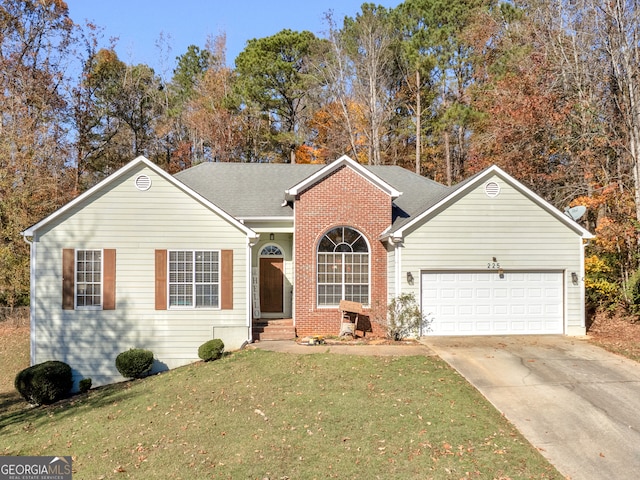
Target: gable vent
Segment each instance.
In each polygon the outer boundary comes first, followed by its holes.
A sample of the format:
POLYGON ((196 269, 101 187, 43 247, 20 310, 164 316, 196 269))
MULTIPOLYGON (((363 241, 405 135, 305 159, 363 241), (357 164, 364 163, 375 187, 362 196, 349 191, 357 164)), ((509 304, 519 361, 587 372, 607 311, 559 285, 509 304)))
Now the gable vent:
POLYGON ((151 186, 151 180, 149 176, 145 175, 140 175, 136 177, 135 181, 135 185, 137 189, 141 191, 145 191, 149 189, 151 186))
POLYGON ((488 182, 485 186, 485 191, 486 195, 492 198, 497 196, 500 192, 500 186, 497 182, 491 181, 492 182, 488 182))

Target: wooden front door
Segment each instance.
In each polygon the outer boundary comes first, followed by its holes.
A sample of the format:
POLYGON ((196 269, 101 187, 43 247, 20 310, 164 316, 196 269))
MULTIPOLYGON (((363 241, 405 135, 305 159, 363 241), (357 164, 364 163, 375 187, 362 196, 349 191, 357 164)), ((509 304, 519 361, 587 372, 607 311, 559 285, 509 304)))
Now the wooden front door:
POLYGON ((283 313, 283 295, 284 291, 283 287, 284 281, 283 262, 283 258, 273 257, 264 257, 260 259, 260 308, 263 313, 283 313))

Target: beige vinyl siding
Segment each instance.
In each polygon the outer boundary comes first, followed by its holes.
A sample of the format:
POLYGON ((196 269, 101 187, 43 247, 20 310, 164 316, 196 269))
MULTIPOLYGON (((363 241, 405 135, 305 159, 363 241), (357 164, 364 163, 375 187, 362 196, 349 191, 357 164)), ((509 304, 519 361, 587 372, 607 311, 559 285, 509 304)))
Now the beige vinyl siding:
POLYGON ((494 177, 501 187, 500 195, 492 199, 484 193, 484 183, 439 213, 423 222, 405 235, 402 250, 402 265, 401 282, 405 291, 413 291, 420 298, 420 282, 416 281, 412 287, 406 283, 406 271, 412 271, 414 278, 419 279, 418 272, 433 270, 470 270, 487 271, 494 257, 504 270, 555 271, 564 271, 565 287, 565 317, 566 334, 584 329, 582 287, 571 284, 571 272, 577 272, 581 278, 581 239, 579 235, 548 212, 500 178, 494 177))
POLYGON ((35 343, 34 360, 38 363, 53 358, 65 361, 71 365, 77 378, 91 376, 95 385, 120 379, 114 363, 117 354, 130 348, 140 347, 152 350, 159 363, 158 368, 171 368, 198 360, 197 348, 210 338, 222 338, 227 349, 238 349, 249 337, 249 320, 247 314, 247 237, 242 231, 143 165, 143 172, 152 178, 152 186, 147 192, 135 189, 134 180, 138 172, 111 184, 82 208, 67 212, 63 218, 38 232, 36 251, 37 282, 35 286, 35 343), (233 250, 233 310, 208 309, 155 310, 155 249, 178 250, 233 250), (112 248, 116 250, 116 309, 112 311, 62 310, 61 273, 63 248, 85 249, 112 248))

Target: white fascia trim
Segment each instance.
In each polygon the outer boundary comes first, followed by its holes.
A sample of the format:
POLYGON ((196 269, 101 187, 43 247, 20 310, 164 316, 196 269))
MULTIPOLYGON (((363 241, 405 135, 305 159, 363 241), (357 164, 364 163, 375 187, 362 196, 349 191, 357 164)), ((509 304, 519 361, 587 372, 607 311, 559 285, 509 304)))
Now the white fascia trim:
POLYGON ((497 175, 555 217, 570 228, 580 234, 581 238, 589 239, 594 238, 593 234, 571 219, 566 215, 497 166, 493 165, 480 174, 473 180, 450 194, 396 231, 388 232, 384 237, 392 237, 396 242, 403 238, 405 231, 429 216, 435 211, 439 210, 442 206, 454 201, 463 196, 470 190, 477 188, 477 185, 485 181, 492 175, 497 175))
POLYGON ((155 170, 159 168, 149 162, 144 156, 139 156, 120 169, 92 187, 54 212, 50 215, 34 225, 21 232, 23 236, 33 236, 35 231, 44 225, 52 221, 85 200, 96 192, 115 181, 122 176, 127 174, 131 170, 138 166, 138 164, 143 163, 148 164, 149 167, 155 170))
POLYGON ((250 238, 257 238, 257 234, 251 229, 243 225, 240 221, 223 210, 187 186, 143 156, 139 156, 126 165, 65 205, 44 219, 22 232, 22 236, 33 236, 35 231, 55 219, 82 202, 86 199, 121 177, 129 173, 129 171, 143 164, 167 181, 175 186, 219 215, 238 228, 250 238))
POLYGON ((538 204, 570 228, 579 232, 582 238, 589 239, 594 238, 594 235, 569 217, 557 208, 551 204, 514 178, 498 167, 495 165, 490 167, 487 173, 482 175, 481 178, 485 178, 490 173, 494 173, 501 177, 532 200, 533 202, 538 204))
POLYGON ((402 193, 393 187, 352 159, 346 155, 345 155, 324 167, 312 175, 285 191, 285 199, 291 201, 302 191, 319 180, 343 166, 348 166, 370 182, 375 186, 393 198, 399 197, 402 193))

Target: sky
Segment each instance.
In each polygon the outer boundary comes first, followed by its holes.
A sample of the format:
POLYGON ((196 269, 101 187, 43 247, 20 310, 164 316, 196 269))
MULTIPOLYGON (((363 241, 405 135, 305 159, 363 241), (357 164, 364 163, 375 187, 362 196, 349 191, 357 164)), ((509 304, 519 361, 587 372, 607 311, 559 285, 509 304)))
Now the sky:
MULTIPOLYGON (((175 66, 175 58, 185 53, 189 44, 204 48, 208 37, 225 32, 227 37, 227 65, 233 67, 235 58, 245 48, 247 40, 271 36, 284 29, 299 31, 308 30, 320 37, 327 29, 324 19, 324 12, 333 11, 334 20, 340 27, 345 16, 355 17, 365 0, 157 0, 66 0, 70 18, 80 24, 90 21, 103 29, 105 47, 111 37, 118 37, 116 51, 120 60, 130 64, 147 64, 164 77, 170 77, 175 66), (156 44, 162 36, 171 50, 163 56, 156 44)), ((380 0, 373 3, 392 8, 400 4, 401 0, 380 0)))

